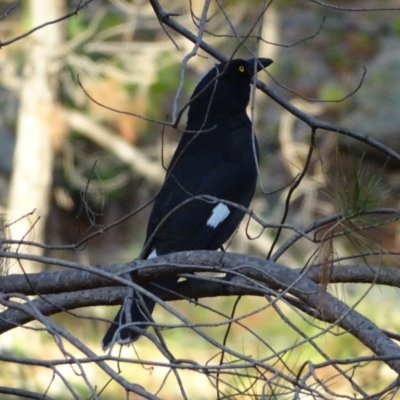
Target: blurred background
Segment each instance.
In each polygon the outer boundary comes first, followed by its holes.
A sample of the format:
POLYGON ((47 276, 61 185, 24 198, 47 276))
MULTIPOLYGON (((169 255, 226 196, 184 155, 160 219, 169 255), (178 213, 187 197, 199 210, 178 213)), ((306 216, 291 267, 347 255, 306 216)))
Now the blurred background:
MULTIPOLYGON (((198 81, 217 61, 200 50, 182 70, 182 60, 194 45, 184 37, 159 23, 149 2, 140 0, 95 0, 69 18, 42 28, 33 34, 2 46, 0 54, 0 215, 8 237, 44 243, 50 247, 21 246, 18 251, 73 260, 89 266, 130 261, 138 255, 142 246, 151 205, 141 209, 156 193, 164 178, 163 162, 167 166, 180 137, 180 131, 161 122, 173 123, 175 104, 178 111, 184 107, 198 81), (75 250, 55 246, 73 246, 95 232, 100 232, 75 250), (130 213, 132 217, 105 229, 130 213)), ((274 64, 258 77, 298 108, 320 119, 371 136, 399 153, 400 113, 400 11, 374 11, 352 12, 326 7, 311 1, 282 0, 271 3, 263 15, 260 1, 211 1, 203 39, 227 56, 249 58, 255 53, 274 59, 274 64), (363 66, 368 70, 363 80, 363 66)), ((318 131, 315 150, 307 175, 294 193, 286 222, 300 229, 327 215, 381 207, 398 207, 399 165, 384 154, 355 140, 330 132, 318 131)), ((280 224, 290 184, 304 167, 310 141, 310 128, 261 93, 256 93, 254 108, 249 107, 260 144, 260 184, 251 208, 268 223, 280 224)), ((2 0, 0 4, 0 38, 3 44, 42 24, 74 12, 80 1, 2 0)), ((359 254, 366 249, 378 249, 385 254, 369 262, 397 266, 397 256, 388 254, 399 246, 396 220, 383 218, 370 222, 373 227, 335 242, 329 253, 338 257, 359 254)), ((400 299, 396 290, 340 286, 333 291, 349 301, 367 296, 360 309, 368 314, 375 309, 370 304, 387 305, 394 318, 383 318, 380 323, 395 331, 399 315, 389 306, 400 299)), ((48 357, 57 357, 57 349, 45 335, 21 330, 20 338, 14 331, 5 334, 0 350, 35 357, 49 351, 48 357), (29 334, 34 345, 27 349, 19 340, 29 334)), ((229 250, 267 257, 276 232, 273 228, 262 231, 259 225, 253 222, 234 237, 229 250)), ((43 370, 9 364, 0 378, 2 386, 50 387, 54 397, 62 399, 60 389, 43 370)), ((280 349, 292 345, 297 340, 294 332, 287 329, 273 309, 269 308, 249 318, 247 323, 269 338, 280 349)), ((191 32, 197 34, 204 1, 164 0, 161 6, 191 32)), ((59 315, 54 318, 99 352, 99 342, 106 327, 105 322, 87 321, 76 327, 76 317, 59 315)), ((316 244, 302 239, 282 255, 279 261, 293 268, 301 268, 310 260, 323 262, 323 251, 316 252, 316 244)), ((362 354, 366 350, 349 335, 319 339, 333 357, 362 354)), ((128 366, 133 380, 150 389, 157 387, 165 375, 157 369, 150 371, 138 366, 128 366)), ((392 376, 385 366, 370 366, 374 380, 364 382, 374 389, 392 376)), ((187 315, 206 320, 213 316, 185 301, 177 306, 187 315)), ((115 308, 103 307, 76 313, 83 317, 91 316, 111 319, 115 308)), ((310 336, 315 328, 288 308, 284 311, 310 336)), ((301 346, 290 353, 294 360, 321 356, 309 346, 305 352, 301 346)), ((85 386, 74 371, 66 368, 66 374, 82 396, 87 395, 85 386)), ((190 398, 212 398, 213 387, 202 377, 211 390, 198 394, 200 379, 194 381, 190 398)), ((177 398, 176 381, 163 386, 163 398, 177 398)), ((366 7, 365 1, 335 1, 335 7, 366 7)), ((368 7, 397 7, 398 1, 368 1, 368 7)), ((186 336, 174 331, 170 333, 171 346, 178 348, 186 336)), ((111 384, 101 398, 109 399, 124 395, 111 384)), ((218 303, 229 314, 233 299, 212 299, 213 307, 218 303)), ((249 298, 241 303, 244 310, 260 306, 261 299, 249 298)), ((158 358, 153 349, 140 342, 141 356, 158 358)), ((45 266, 27 262, 23 264, 26 272, 40 272, 45 266)), ((214 353, 199 344, 197 349, 205 360, 214 353)), ((104 385, 104 376, 89 373, 94 384, 104 385)), ((276 249, 292 235, 293 231, 283 231, 276 249)), ((11 263, 8 273, 21 273, 20 265, 11 263)), ((252 350, 258 347, 249 336, 246 346, 252 350)), ((163 321, 163 311, 158 309, 154 318, 163 321)), ((184 113, 178 125, 183 130, 186 118, 184 113)), ((136 357, 131 349, 126 349, 130 357, 136 357)))

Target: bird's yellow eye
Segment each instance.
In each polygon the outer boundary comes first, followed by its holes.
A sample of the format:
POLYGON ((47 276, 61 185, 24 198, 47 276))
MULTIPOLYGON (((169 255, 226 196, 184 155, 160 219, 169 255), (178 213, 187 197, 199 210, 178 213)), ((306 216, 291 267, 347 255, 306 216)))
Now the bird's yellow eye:
POLYGON ((242 65, 240 65, 238 69, 239 69, 239 72, 243 72, 241 73, 245 72, 245 67, 242 65))

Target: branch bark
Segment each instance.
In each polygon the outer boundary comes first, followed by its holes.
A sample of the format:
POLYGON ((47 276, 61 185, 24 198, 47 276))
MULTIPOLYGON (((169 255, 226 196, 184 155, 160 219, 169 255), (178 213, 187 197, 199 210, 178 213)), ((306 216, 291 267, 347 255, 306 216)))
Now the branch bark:
MULTIPOLYGON (((10 306, 9 299, 20 291, 26 294, 55 294, 18 305, 19 311, 10 309, 0 314, 0 333, 19 325, 28 322, 31 308, 36 306, 45 315, 78 307, 103 304, 120 303, 125 294, 125 289, 119 293, 112 289, 96 289, 106 286, 123 285, 137 289, 137 284, 165 275, 178 274, 188 277, 194 272, 220 272, 229 273, 232 277, 231 282, 221 281, 213 286, 208 282, 204 285, 190 285, 190 280, 186 285, 186 289, 170 295, 167 300, 185 297, 192 298, 236 294, 271 294, 271 290, 275 291, 275 296, 279 297, 287 293, 294 296, 314 311, 317 318, 328 323, 339 326, 356 337, 377 355, 383 357, 396 355, 400 356, 400 348, 381 330, 371 321, 327 292, 320 296, 321 288, 318 284, 319 276, 317 270, 310 270, 307 275, 303 275, 300 270, 294 270, 270 261, 247 255, 206 251, 195 251, 172 254, 148 260, 136 260, 131 263, 115 266, 104 266, 97 268, 88 268, 77 264, 72 266, 76 270, 49 272, 39 274, 10 276, 2 278, 0 287, 2 295, 0 301, 3 305, 10 306), (119 276, 129 271, 134 273, 137 279, 133 283, 119 276), (95 290, 89 293, 85 291, 90 288, 95 290)), ((333 269, 332 282, 357 281, 395 285, 400 284, 400 271, 393 269, 386 269, 359 266, 355 267, 338 267, 333 269)), ((385 362, 394 370, 400 374, 400 361, 391 359, 385 362)))

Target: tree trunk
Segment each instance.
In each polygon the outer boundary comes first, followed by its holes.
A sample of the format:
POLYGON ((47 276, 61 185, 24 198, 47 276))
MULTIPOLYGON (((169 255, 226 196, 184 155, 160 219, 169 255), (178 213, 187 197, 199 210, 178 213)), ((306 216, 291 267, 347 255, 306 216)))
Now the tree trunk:
MULTIPOLYGON (((54 143, 58 140, 64 125, 60 117, 61 109, 57 102, 58 98, 59 86, 58 76, 61 64, 59 56, 59 50, 64 41, 64 23, 56 23, 40 29, 33 34, 27 42, 27 54, 20 100, 20 107, 17 128, 17 139, 14 157, 14 164, 9 197, 9 221, 14 222, 10 227, 10 234, 13 240, 33 240, 39 243, 43 242, 45 222, 48 212, 52 178, 54 151, 54 143)), ((35 27, 49 21, 60 17, 65 14, 65 1, 61 0, 46 2, 42 0, 29 0, 29 14, 31 27, 35 27)), ((39 254, 43 251, 38 248, 25 246, 19 249, 32 254, 39 254)), ((26 272, 31 272, 38 268, 24 261, 23 265, 26 272)), ((21 271, 14 270, 13 273, 21 271)))

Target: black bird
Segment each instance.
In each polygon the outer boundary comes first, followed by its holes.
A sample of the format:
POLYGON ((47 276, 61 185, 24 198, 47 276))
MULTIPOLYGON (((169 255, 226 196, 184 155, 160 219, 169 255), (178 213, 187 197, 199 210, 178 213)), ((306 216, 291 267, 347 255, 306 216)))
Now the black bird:
MULTIPOLYGON (((270 65, 272 60, 264 58, 246 60, 236 59, 219 64, 209 71, 197 86, 191 98, 189 107, 187 126, 170 164, 164 183, 156 199, 148 224, 146 242, 153 237, 145 257, 150 258, 174 252, 194 250, 215 250, 221 248, 237 228, 244 215, 244 212, 223 202, 223 199, 248 208, 255 190, 257 178, 258 146, 256 139, 252 134, 252 125, 246 111, 250 96, 250 82, 255 73, 270 65), (212 196, 222 201, 213 201, 193 197, 204 195, 212 196)), ((130 323, 123 327, 126 323, 126 311, 122 306, 104 337, 102 342, 103 350, 107 349, 114 341, 124 345, 138 339, 147 327, 156 302, 147 297, 136 294, 132 300, 130 323)), ((170 277, 158 279, 142 287, 159 297, 163 297, 176 283, 179 278, 170 277)))

